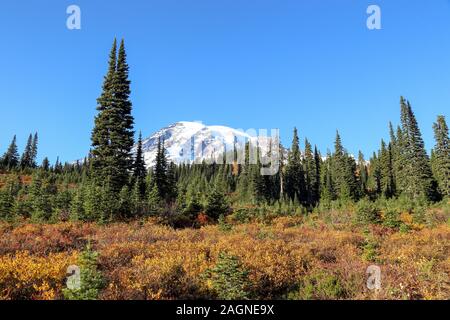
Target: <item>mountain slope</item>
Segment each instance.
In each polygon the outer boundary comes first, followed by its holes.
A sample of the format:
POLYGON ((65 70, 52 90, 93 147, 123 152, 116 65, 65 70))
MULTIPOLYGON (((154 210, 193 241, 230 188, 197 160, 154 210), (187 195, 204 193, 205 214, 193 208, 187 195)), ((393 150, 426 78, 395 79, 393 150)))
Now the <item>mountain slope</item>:
MULTIPOLYGON (((201 123, 182 121, 173 124, 158 131, 149 137, 143 140, 143 150, 145 162, 148 167, 153 165, 156 155, 158 142, 159 138, 163 139, 167 154, 169 160, 178 164, 183 163, 191 163, 195 161, 201 161, 205 159, 213 159, 219 157, 225 152, 233 150, 235 145, 237 150, 241 150, 245 146, 245 142, 249 141, 256 142, 256 137, 240 130, 224 126, 207 126, 201 123)), ((136 152, 136 145, 132 151, 136 152)))

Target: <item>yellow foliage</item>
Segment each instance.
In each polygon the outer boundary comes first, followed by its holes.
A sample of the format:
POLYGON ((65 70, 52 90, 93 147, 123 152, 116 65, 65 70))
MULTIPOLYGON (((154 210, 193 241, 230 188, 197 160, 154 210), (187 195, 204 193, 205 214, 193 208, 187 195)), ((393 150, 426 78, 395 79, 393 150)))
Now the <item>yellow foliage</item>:
POLYGON ((0 300, 21 299, 36 299, 49 300, 57 298, 63 287, 68 265, 75 263, 77 257, 77 253, 52 253, 45 257, 32 256, 28 251, 22 251, 12 255, 8 254, 0 257, 0 300))
MULTIPOLYGON (((76 263, 77 254, 68 235, 75 234, 81 244, 86 237, 92 239, 95 251, 99 253, 99 268, 107 283, 100 295, 100 299, 212 299, 214 295, 205 273, 216 265, 220 251, 237 257, 249 274, 252 297, 265 299, 286 297, 307 279, 314 279, 321 274, 331 275, 341 285, 342 297, 349 299, 370 299, 375 296, 365 287, 367 263, 363 258, 367 247, 367 230, 351 225, 325 223, 319 216, 312 224, 304 223, 306 219, 295 217, 283 217, 273 220, 271 224, 253 223, 234 225, 231 231, 224 232, 217 226, 211 225, 196 229, 173 230, 150 221, 143 223, 117 223, 103 226, 93 225, 86 227, 70 224, 49 226, 43 225, 23 225, 15 227, 0 224, 1 242, 7 244, 9 249, 0 254, 0 299, 59 299, 65 283, 67 265, 76 263), (14 239, 21 239, 20 248, 32 248, 33 251, 15 250, 14 239)), ((382 287, 375 297, 379 299, 450 299, 449 277, 450 271, 450 225, 442 224, 433 228, 413 229, 407 233, 396 232, 382 226, 370 226, 371 241, 376 245, 376 260, 382 271, 382 287)), ((408 214, 402 214, 403 223, 412 224, 412 217, 408 214)))

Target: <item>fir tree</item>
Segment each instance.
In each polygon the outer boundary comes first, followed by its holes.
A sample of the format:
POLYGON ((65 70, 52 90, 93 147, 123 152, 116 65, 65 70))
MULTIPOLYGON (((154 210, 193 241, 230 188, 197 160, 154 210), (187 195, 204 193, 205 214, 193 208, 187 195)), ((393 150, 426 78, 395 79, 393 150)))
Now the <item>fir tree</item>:
POLYGON ((312 149, 311 145, 307 139, 305 139, 305 148, 304 163, 305 181, 307 197, 306 200, 306 204, 313 206, 317 203, 318 199, 317 180, 317 176, 316 161, 312 149))
POLYGON ((167 175, 168 167, 165 149, 164 144, 164 140, 160 137, 158 141, 156 158, 155 161, 155 165, 153 169, 153 173, 152 178, 155 185, 158 191, 159 196, 168 199, 168 186, 167 175))
POLYGON ((41 165, 42 170, 47 171, 49 171, 50 167, 49 159, 46 156, 43 160, 43 161, 41 165))
POLYGON ((2 165, 5 169, 10 170, 14 168, 16 168, 19 163, 19 157, 17 149, 16 141, 16 137, 15 134, 6 152, 1 159, 2 165))
POLYGON ((113 84, 116 67, 116 58, 117 46, 115 38, 110 54, 108 71, 104 79, 103 86, 103 90, 100 97, 97 100, 97 109, 98 113, 95 118, 95 125, 91 135, 92 147, 91 153, 92 157, 91 161, 92 169, 92 173, 95 178, 100 181, 104 181, 109 172, 107 171, 110 160, 113 155, 110 145, 109 110, 111 109, 114 102, 114 92, 113 84))
POLYGON ((381 179, 382 181, 381 172, 381 167, 380 163, 381 151, 379 156, 374 152, 372 157, 370 160, 370 168, 369 183, 371 191, 371 192, 377 196, 381 194, 382 192, 382 184, 381 179))
POLYGON ((118 193, 128 182, 128 173, 132 168, 132 164, 131 149, 133 145, 133 118, 131 114, 131 102, 129 101, 130 89, 130 82, 128 79, 128 69, 123 39, 120 45, 119 52, 116 59, 116 41, 114 40, 113 47, 110 54, 108 71, 103 84, 103 92, 99 98, 97 107, 98 113, 95 119, 95 125, 91 137, 93 149, 92 150, 92 163, 93 175, 99 185, 108 179, 112 193, 118 193))
POLYGON ((15 197, 17 194, 20 187, 17 183, 17 180, 13 177, 7 181, 6 186, 0 189, 0 219, 12 220, 14 216, 14 211, 15 197))
POLYGON ((396 191, 394 176, 393 162, 392 155, 392 145, 387 146, 383 139, 381 142, 381 149, 379 162, 380 166, 381 182, 381 192, 386 198, 390 198, 394 196, 396 191))
POLYGON ((139 135, 135 159, 133 169, 133 177, 139 191, 141 197, 145 195, 146 189, 146 184, 145 184, 147 172, 144 159, 142 147, 142 135, 140 131, 139 135))
POLYGON ((448 128, 444 116, 441 115, 437 117, 437 121, 433 124, 434 134, 435 139, 436 143, 434 150, 434 154, 433 169, 436 179, 438 183, 440 193, 444 196, 449 197, 450 195, 450 141, 449 137, 448 128))
POLYGON ((336 193, 334 184, 334 180, 332 174, 332 157, 330 152, 328 150, 326 159, 322 165, 321 168, 321 200, 327 203, 336 199, 336 193))
POLYGON ((344 149, 340 137, 339 132, 336 132, 335 147, 335 151, 333 157, 332 175, 334 178, 337 195, 339 199, 344 200, 357 200, 357 187, 355 171, 356 171, 356 164, 353 158, 350 157, 344 149))
POLYGON ((172 162, 170 162, 170 163, 167 170, 166 179, 166 191, 165 189, 166 196, 166 200, 170 202, 172 202, 176 199, 177 195, 177 182, 176 169, 176 165, 172 162))
POLYGON ((363 153, 359 150, 358 159, 358 176, 360 195, 362 196, 366 195, 367 191, 368 179, 368 172, 363 153))
POLYGON ((223 215, 225 216, 228 212, 230 208, 228 203, 223 193, 218 190, 214 187, 209 194, 207 198, 207 201, 205 209, 205 213, 210 217, 216 220, 220 217, 219 216, 223 215))
POLYGON ((32 165, 32 154, 33 142, 33 138, 31 134, 30 134, 28 138, 27 143, 25 147, 24 151, 21 157, 20 164, 21 169, 23 169, 30 168, 32 165))
POLYGON ((148 197, 148 206, 149 214, 152 215, 157 215, 160 211, 162 204, 162 198, 159 192, 158 188, 155 183, 151 185, 148 197))
POLYGON ((402 146, 400 159, 401 163, 401 178, 403 182, 401 186, 402 192, 414 198, 423 197, 431 201, 435 195, 435 191, 433 185, 433 179, 429 159, 425 149, 424 143, 414 114, 410 104, 401 96, 401 113, 402 131, 401 135, 402 141, 402 146))
POLYGON ((316 178, 316 183, 314 187, 316 202, 319 202, 320 198, 321 190, 320 191, 321 179, 320 175, 322 164, 322 159, 320 154, 317 148, 317 146, 315 146, 314 151, 314 157, 316 173, 315 172, 316 178))
POLYGON ((105 282, 103 277, 101 273, 98 269, 98 252, 93 251, 89 243, 85 250, 81 252, 78 263, 80 270, 80 278, 79 288, 73 287, 69 286, 69 288, 63 290, 64 297, 69 300, 94 300, 98 298, 101 289, 105 286, 105 282))
POLYGON ((304 173, 302 165, 301 153, 299 145, 299 140, 297 130, 298 129, 294 128, 294 132, 292 144, 290 152, 288 158, 288 162, 286 167, 285 176, 285 191, 288 196, 291 200, 297 199, 300 201, 305 202, 306 198, 306 190, 304 178, 304 173))
POLYGON ((113 191, 121 190, 122 187, 128 183, 128 174, 133 168, 133 160, 131 154, 131 150, 134 144, 134 133, 133 129, 134 123, 134 119, 131 113, 132 109, 132 105, 129 97, 131 92, 130 88, 129 69, 126 59, 124 40, 122 39, 119 49, 117 59, 116 71, 113 78, 113 84, 114 102, 109 111, 110 146, 112 150, 112 164, 110 179, 111 187, 113 191))
POLYGON ((51 216, 52 212, 52 207, 50 199, 50 194, 56 192, 56 187, 53 182, 46 180, 44 176, 39 172, 38 172, 33 175, 32 182, 30 189, 30 202, 32 210, 31 219, 36 222, 40 222, 48 220, 51 216))
POLYGON ((36 161, 37 156, 38 152, 38 135, 39 134, 35 133, 33 138, 31 147, 30 156, 30 166, 31 168, 35 168, 37 166, 36 161))

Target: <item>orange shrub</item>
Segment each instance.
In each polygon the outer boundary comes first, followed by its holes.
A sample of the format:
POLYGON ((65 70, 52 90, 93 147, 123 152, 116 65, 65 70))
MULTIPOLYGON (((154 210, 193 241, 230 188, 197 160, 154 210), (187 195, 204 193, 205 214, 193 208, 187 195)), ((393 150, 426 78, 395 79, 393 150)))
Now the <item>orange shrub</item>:
POLYGON ((28 251, 20 251, 13 255, 10 254, 0 257, 0 300, 23 299, 37 299, 48 300, 60 297, 67 271, 68 266, 76 262, 77 256, 75 252, 71 254, 63 253, 50 254, 48 257, 38 257, 30 255, 28 251))

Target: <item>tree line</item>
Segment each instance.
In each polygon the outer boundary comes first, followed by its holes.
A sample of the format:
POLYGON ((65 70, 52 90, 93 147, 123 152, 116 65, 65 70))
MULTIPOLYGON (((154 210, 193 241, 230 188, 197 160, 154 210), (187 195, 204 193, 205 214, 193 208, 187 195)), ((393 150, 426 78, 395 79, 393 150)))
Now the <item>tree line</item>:
MULTIPOLYGON (((146 216, 154 216, 173 224, 186 226, 195 225, 200 215, 207 219, 215 220, 231 212, 233 205, 273 205, 284 206, 289 210, 308 212, 319 206, 326 206, 332 203, 352 203, 364 199, 370 200, 404 198, 428 202, 433 202, 450 196, 450 141, 445 116, 439 116, 433 125, 435 145, 429 157, 415 116, 409 101, 400 97, 400 125, 396 128, 389 122, 390 141, 381 140, 379 149, 366 160, 361 151, 356 159, 345 148, 338 131, 335 138, 334 150, 328 150, 325 156, 305 137, 302 151, 298 131, 294 129, 292 142, 286 159, 280 159, 280 171, 272 176, 260 175, 262 150, 257 149, 258 159, 257 164, 250 164, 248 156, 241 165, 235 160, 232 164, 220 163, 184 164, 176 165, 167 158, 164 139, 158 141, 157 154, 153 166, 148 170, 144 160, 142 146, 142 134, 138 136, 136 151, 132 152, 135 141, 134 121, 130 96, 129 68, 123 39, 119 44, 114 40, 109 57, 108 70, 104 78, 101 95, 97 100, 97 111, 91 136, 92 147, 87 157, 82 161, 62 164, 59 160, 52 166, 46 157, 40 166, 36 164, 38 141, 38 133, 29 136, 23 155, 19 158, 15 136, 0 161, 0 171, 8 174, 0 182, 0 217, 4 219, 29 218, 38 221, 60 220, 105 221, 129 219, 146 216), (26 175, 32 175, 31 181, 25 181, 26 175)), ((236 160, 236 149, 233 156, 236 160)))

